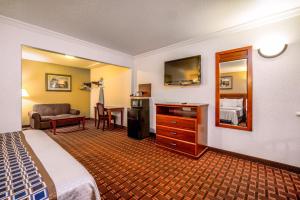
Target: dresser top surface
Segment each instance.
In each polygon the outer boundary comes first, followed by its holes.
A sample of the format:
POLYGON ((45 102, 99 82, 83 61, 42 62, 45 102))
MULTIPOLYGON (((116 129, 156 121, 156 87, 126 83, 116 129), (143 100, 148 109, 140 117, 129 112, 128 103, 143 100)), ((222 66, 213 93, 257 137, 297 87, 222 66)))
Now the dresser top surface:
POLYGON ((162 103, 157 103, 154 105, 159 106, 164 106, 168 107, 166 106, 173 107, 196 107, 203 106, 207 106, 210 104, 200 103, 188 103, 172 102, 160 102, 162 103))

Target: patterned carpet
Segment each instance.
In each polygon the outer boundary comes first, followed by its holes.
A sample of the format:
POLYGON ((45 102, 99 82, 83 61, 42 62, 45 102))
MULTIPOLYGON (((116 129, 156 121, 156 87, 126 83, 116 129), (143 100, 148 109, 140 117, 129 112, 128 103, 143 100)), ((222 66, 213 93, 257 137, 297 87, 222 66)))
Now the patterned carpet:
MULTIPOLYGON (((300 199, 300 174, 298 174, 270 167, 262 164, 211 151, 207 151, 200 159, 196 160, 156 147, 153 139, 145 139, 141 141, 128 138, 125 130, 119 129, 115 129, 112 131, 104 131, 95 129, 91 120, 87 124, 88 130, 68 133, 59 133, 55 136, 48 132, 49 135, 88 169, 95 179, 101 194, 102 199, 300 199)), ((71 127, 58 130, 65 131, 71 127)))

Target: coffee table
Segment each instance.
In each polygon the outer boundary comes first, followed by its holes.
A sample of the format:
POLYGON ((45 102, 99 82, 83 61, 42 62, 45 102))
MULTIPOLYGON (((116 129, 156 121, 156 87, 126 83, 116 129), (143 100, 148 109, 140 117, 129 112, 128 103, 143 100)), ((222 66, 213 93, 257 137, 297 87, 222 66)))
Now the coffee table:
POLYGON ((50 122, 52 126, 52 131, 54 135, 56 135, 56 131, 57 123, 72 122, 79 122, 79 128, 82 123, 82 130, 86 129, 85 128, 85 116, 71 116, 73 117, 68 117, 54 118, 50 120, 50 122))

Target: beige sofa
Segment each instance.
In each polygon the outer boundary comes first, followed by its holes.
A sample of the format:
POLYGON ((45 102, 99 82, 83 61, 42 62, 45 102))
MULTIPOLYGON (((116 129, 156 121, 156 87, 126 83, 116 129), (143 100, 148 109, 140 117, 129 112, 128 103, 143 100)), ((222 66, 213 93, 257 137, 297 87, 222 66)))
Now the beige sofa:
MULTIPOLYGON (((51 119, 66 117, 66 118, 71 117, 77 116, 81 115, 79 110, 71 109, 71 108, 70 104, 37 104, 33 106, 33 110, 28 113, 29 114, 30 124, 31 128, 36 129, 46 129, 51 128, 51 124, 50 123, 51 119)), ((57 126, 61 126, 78 124, 78 122, 66 122, 62 123, 58 123, 57 126)))

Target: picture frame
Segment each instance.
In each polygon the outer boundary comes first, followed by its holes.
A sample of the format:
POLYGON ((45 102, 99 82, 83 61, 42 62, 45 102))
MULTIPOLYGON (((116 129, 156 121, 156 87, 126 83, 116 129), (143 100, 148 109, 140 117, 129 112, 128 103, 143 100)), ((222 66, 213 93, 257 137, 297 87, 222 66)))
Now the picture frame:
POLYGON ((45 76, 45 83, 46 91, 63 92, 71 92, 72 90, 72 77, 71 75, 59 74, 46 73, 45 76))
POLYGON ((220 78, 220 89, 224 90, 228 89, 232 89, 233 87, 233 77, 231 76, 224 76, 220 78))

